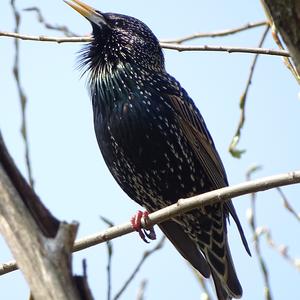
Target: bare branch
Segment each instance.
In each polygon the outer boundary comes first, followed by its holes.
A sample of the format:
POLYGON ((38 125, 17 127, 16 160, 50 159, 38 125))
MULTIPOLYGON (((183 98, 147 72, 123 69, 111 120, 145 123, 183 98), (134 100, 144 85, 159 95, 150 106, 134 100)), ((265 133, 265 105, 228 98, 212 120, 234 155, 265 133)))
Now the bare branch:
POLYGON ((147 285, 147 280, 144 279, 144 281, 143 279, 138 290, 137 296, 136 300, 144 300, 145 289, 147 285))
POLYGON ((36 300, 41 299, 84 299, 79 296, 77 288, 74 284, 70 269, 71 267, 68 254, 71 252, 73 243, 77 232, 77 224, 71 224, 61 223, 59 229, 55 238, 48 238, 43 235, 40 229, 9 179, 1 163, 0 166, 0 211, 1 215, 0 222, 0 230, 14 256, 18 262, 36 300))
POLYGON ((161 47, 167 49, 175 50, 180 51, 214 51, 218 52, 239 53, 247 53, 258 54, 271 55, 289 57, 290 55, 288 51, 277 50, 258 48, 236 47, 215 46, 201 45, 199 46, 174 44, 168 43, 160 43, 161 47))
MULTIPOLYGON (((260 54, 256 54, 254 57, 252 64, 250 68, 250 71, 246 85, 246 87, 241 97, 240 98, 240 118, 237 129, 231 142, 229 147, 229 151, 232 155, 233 156, 240 159, 241 155, 246 151, 244 150, 238 150, 236 147, 239 142, 241 135, 241 131, 244 125, 245 121, 245 113, 246 101, 250 85, 251 85, 254 72, 255 68, 259 55, 260 54)), ((260 41, 258 47, 261 48, 266 38, 270 28, 269 25, 268 25, 263 33, 260 41)))
POLYGON ((300 214, 295 211, 289 202, 287 198, 283 192, 281 188, 278 187, 277 190, 279 193, 283 201, 285 209, 286 208, 299 222, 300 220, 300 214))
MULTIPOLYGON (((111 241, 107 241, 106 243, 108 256, 108 260, 106 269, 107 271, 107 300, 110 300, 111 298, 111 280, 112 276, 111 270, 112 260, 113 250, 113 246, 111 241)), ((102 216, 100 216, 101 220, 105 223, 110 227, 113 227, 114 225, 111 221, 106 218, 102 216)))
POLYGON ((256 232, 258 236, 264 235, 269 246, 273 249, 285 260, 292 266, 296 268, 299 272, 300 270, 300 268, 299 259, 291 257, 289 253, 288 252, 288 247, 285 245, 277 245, 272 237, 271 230, 265 227, 260 227, 256 229, 256 232))
MULTIPOLYGON (((229 35, 237 33, 254 28, 261 26, 267 25, 269 23, 266 21, 261 21, 257 22, 252 22, 236 28, 218 31, 215 32, 197 33, 180 38, 174 39, 164 39, 160 41, 163 43, 173 43, 180 44, 187 41, 199 38, 211 37, 220 37, 229 35)), ((30 7, 23 10, 26 11, 36 11, 39 22, 43 24, 47 29, 61 31, 65 36, 70 37, 78 37, 78 35, 70 30, 64 25, 55 25, 51 24, 46 21, 38 7, 30 7)), ((32 36, 33 40, 37 40, 41 41, 40 39, 36 39, 32 36)), ((7 33, 7 36, 11 36, 12 33, 7 33)), ((53 41, 58 38, 49 38, 53 41)), ((67 42, 70 40, 68 39, 65 41, 67 42)))
MULTIPOLYGON (((251 196, 251 208, 247 212, 249 224, 253 234, 254 245, 256 255, 258 259, 259 266, 261 270, 263 276, 265 287, 264 286, 264 291, 265 299, 268 300, 272 300, 271 288, 270 287, 269 274, 266 263, 262 255, 260 244, 260 237, 257 233, 256 210, 256 193, 253 193, 249 196, 251 196)), ((262 167, 258 166, 255 166, 257 167, 252 167, 246 174, 246 180, 250 180, 253 173, 257 171, 262 167)))
POLYGON ((55 37, 40 35, 36 36, 21 34, 15 33, 17 32, 12 32, 0 31, 0 36, 9 37, 17 39, 32 41, 47 42, 65 43, 82 42, 89 42, 93 39, 90 35, 85 37, 76 37, 78 36, 72 37, 55 37))
MULTIPOLYGON (((268 55, 289 57, 290 55, 288 51, 277 50, 258 48, 236 47, 215 46, 201 45, 197 46, 175 44, 169 43, 165 43, 161 42, 160 44, 162 48, 173 50, 181 51, 214 51, 218 52, 239 53, 261 54, 268 55)), ((37 41, 44 42, 54 42, 58 43, 77 42, 89 42, 93 39, 91 36, 81 37, 52 37, 41 35, 37 36, 25 35, 9 32, 0 31, 0 36, 9 37, 25 40, 37 41)))
POLYGON ((122 295, 134 278, 139 271, 142 266, 149 256, 151 255, 162 248, 165 240, 165 236, 164 235, 161 239, 153 249, 148 251, 145 251, 141 259, 132 273, 129 277, 116 295, 115 294, 114 300, 115 300, 119 299, 121 295, 122 295))
POLYGON ((57 220, 43 204, 17 168, 8 152, 0 131, 0 231, 17 261, 30 287, 33 296, 35 300, 44 299, 74 299, 91 300, 92 296, 88 287, 86 279, 80 276, 72 276, 71 254, 78 226, 76 223, 68 224, 57 220))
POLYGON ((70 31, 68 27, 64 25, 54 25, 49 23, 44 17, 41 11, 38 7, 31 7, 24 9, 24 11, 31 12, 36 12, 38 21, 45 26, 45 28, 52 30, 60 31, 61 32, 66 36, 70 37, 71 36, 77 36, 77 34, 76 34, 71 31, 70 31))
POLYGON ((12 260, 12 261, 7 262, 0 265, 0 275, 2 275, 12 272, 16 270, 18 270, 18 265, 17 267, 16 261, 12 260))
MULTIPOLYGON (((180 199, 174 204, 159 210, 153 213, 149 214, 149 218, 147 221, 148 228, 164 221, 205 205, 210 205, 243 195, 266 190, 271 189, 276 187, 300 183, 300 171, 294 171, 292 172, 262 178, 223 188, 196 196, 186 199, 180 199)), ((104 231, 79 240, 75 244, 74 251, 78 251, 86 248, 129 233, 134 231, 131 226, 130 222, 124 224, 112 227, 104 231)), ((141 226, 145 226, 144 220, 141 226)))
POLYGON ((207 284, 209 281, 209 280, 205 278, 196 270, 190 265, 193 272, 196 277, 197 280, 201 286, 203 290, 203 292, 201 294, 201 299, 210 300, 214 299, 213 298, 208 288, 207 284))
MULTIPOLYGON (((210 205, 247 194, 263 191, 278 187, 300 183, 300 170, 299 170, 281 174, 262 178, 223 188, 186 199, 180 199, 174 204, 150 214, 146 225, 150 227, 187 212, 196 208, 199 208, 205 205, 210 205)), ((75 243, 73 250, 75 252, 107 241, 129 233, 134 232, 130 222, 128 222, 123 224, 112 227, 103 231, 78 240, 75 243)), ((10 262, 0 265, 0 275, 2 275, 17 269, 17 265, 10 262)), ((146 228, 144 220, 142 220, 142 226, 146 228)))
MULTIPOLYGON (((28 136, 27 132, 26 111, 27 101, 27 97, 22 87, 20 77, 19 51, 19 40, 15 38, 14 42, 15 48, 15 56, 14 60, 13 73, 16 83, 20 101, 21 111, 21 133, 24 141, 25 149, 25 158, 27 171, 29 182, 32 187, 34 186, 34 182, 32 174, 30 159, 29 148, 28 136)), ((11 0, 11 5, 13 12, 15 20, 15 31, 18 35, 20 24, 21 16, 17 9, 15 5, 15 0, 11 0)))
POLYGON ((184 37, 175 39, 163 40, 160 42, 167 43, 175 43, 180 44, 184 42, 200 38, 204 38, 208 37, 210 38, 227 36, 247 30, 261 26, 268 25, 268 21, 259 21, 261 22, 256 22, 248 23, 242 26, 235 28, 224 30, 213 32, 209 32, 203 33, 203 32, 191 34, 184 37))

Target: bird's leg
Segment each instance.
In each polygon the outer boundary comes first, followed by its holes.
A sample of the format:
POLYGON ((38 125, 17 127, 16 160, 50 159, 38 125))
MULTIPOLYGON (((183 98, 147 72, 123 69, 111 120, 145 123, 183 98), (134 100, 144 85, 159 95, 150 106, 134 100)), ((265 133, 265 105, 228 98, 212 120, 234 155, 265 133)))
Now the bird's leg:
POLYGON ((149 242, 146 238, 146 237, 151 240, 155 240, 156 239, 156 235, 153 227, 146 229, 142 228, 141 223, 142 218, 144 218, 145 224, 147 221, 149 213, 147 211, 141 212, 143 211, 138 211, 131 219, 131 224, 133 229, 138 232, 141 238, 144 242, 149 243, 149 242))

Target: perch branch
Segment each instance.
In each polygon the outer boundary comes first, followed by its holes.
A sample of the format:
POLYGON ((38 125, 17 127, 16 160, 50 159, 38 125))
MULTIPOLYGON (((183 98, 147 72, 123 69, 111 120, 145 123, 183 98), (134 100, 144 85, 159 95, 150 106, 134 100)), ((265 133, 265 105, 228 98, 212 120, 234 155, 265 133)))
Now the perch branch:
MULTIPOLYGON (((300 183, 300 170, 299 170, 281 174, 262 178, 223 188, 186 199, 180 199, 174 204, 157 211, 153 213, 149 214, 149 220, 147 220, 147 226, 151 227, 152 226, 197 208, 207 205, 211 205, 218 202, 223 202, 229 199, 256 192, 263 191, 278 187, 300 183)), ((103 231, 78 240, 75 243, 73 251, 79 251, 84 249, 107 241, 134 231, 130 222, 128 222, 123 224, 112 227, 103 231)), ((2 275, 17 269, 17 267, 15 263, 10 262, 0 265, 0 275, 2 275)), ((142 226, 146 225, 142 219, 142 226)))

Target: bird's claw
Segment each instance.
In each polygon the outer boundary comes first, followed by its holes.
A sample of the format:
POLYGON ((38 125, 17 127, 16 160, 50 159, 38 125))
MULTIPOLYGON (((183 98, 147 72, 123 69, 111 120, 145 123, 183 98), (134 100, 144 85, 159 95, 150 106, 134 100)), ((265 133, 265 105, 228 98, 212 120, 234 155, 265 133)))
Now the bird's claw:
POLYGON ((144 218, 145 223, 147 223, 148 216, 149 214, 147 211, 143 212, 142 211, 138 211, 131 219, 131 224, 133 229, 138 232, 141 238, 144 242, 148 243, 150 242, 146 239, 148 238, 150 240, 155 240, 156 238, 156 234, 153 227, 146 229, 142 228, 141 223, 142 218, 144 218))

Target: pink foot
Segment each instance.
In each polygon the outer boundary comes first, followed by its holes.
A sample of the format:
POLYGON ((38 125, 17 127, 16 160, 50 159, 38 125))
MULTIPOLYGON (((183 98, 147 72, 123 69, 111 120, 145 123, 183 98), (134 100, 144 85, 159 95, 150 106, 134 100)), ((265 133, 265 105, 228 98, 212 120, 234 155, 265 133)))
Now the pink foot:
POLYGON ((133 229, 138 232, 141 238, 144 242, 149 243, 149 242, 146 238, 146 237, 151 240, 155 240, 156 239, 156 235, 153 227, 152 227, 149 229, 145 229, 141 227, 141 221, 143 217, 145 222, 147 222, 148 217, 149 213, 147 211, 143 212, 141 211, 137 211, 137 212, 131 219, 131 224, 133 229))

